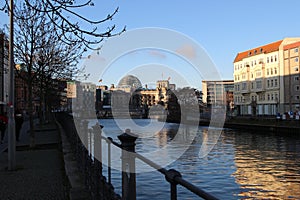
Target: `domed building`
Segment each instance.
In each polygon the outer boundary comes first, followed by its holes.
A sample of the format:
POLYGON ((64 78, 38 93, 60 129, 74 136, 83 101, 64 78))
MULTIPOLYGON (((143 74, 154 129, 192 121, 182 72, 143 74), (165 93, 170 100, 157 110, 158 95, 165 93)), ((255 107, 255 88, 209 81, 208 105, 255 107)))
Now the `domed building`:
POLYGON ((142 88, 142 85, 139 79, 136 77, 132 75, 128 75, 124 77, 119 81, 118 86, 119 87, 128 87, 137 89, 142 88))

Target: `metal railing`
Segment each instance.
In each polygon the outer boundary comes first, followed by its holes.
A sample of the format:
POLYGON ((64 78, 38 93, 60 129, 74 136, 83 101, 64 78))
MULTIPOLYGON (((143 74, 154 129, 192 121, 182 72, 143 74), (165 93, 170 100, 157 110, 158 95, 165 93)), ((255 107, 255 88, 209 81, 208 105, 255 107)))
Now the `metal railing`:
MULTIPOLYGON (((72 129, 66 129, 72 132, 72 137, 68 137, 73 140, 73 146, 75 147, 77 158, 83 171, 84 171, 86 184, 91 192, 93 199, 113 199, 136 200, 136 178, 135 159, 138 159, 142 161, 164 175, 166 180, 170 185, 170 200, 177 200, 177 185, 180 185, 203 199, 217 199, 217 198, 201 189, 183 178, 179 171, 172 169, 166 169, 157 164, 140 154, 135 152, 135 140, 138 138, 132 134, 128 128, 123 134, 122 134, 117 137, 121 141, 121 145, 110 137, 105 137, 101 135, 101 129, 99 123, 89 129, 87 121, 82 121, 81 124, 82 131, 88 133, 83 135, 82 142, 76 133, 75 125, 72 129), (122 150, 121 158, 122 168, 122 197, 116 194, 115 194, 111 179, 111 156, 112 144, 122 150), (103 176, 102 167, 102 140, 107 143, 107 178, 103 176), (86 149, 83 144, 89 144, 86 149), (101 150, 96 152, 95 149, 101 150), (97 152, 101 152, 96 156, 97 152)), ((68 123, 64 123, 65 126, 68 123)))

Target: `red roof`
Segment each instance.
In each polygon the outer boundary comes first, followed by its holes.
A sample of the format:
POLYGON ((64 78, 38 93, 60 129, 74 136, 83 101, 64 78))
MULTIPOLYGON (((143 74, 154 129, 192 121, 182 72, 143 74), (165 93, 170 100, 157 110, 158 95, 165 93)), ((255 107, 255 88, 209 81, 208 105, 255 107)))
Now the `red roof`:
POLYGON ((292 43, 284 46, 283 48, 284 50, 291 49, 297 47, 299 47, 300 46, 300 42, 294 42, 296 43, 292 43))
POLYGON ((249 50, 242 52, 238 53, 236 57, 235 58, 234 62, 237 62, 243 60, 245 58, 264 53, 268 53, 276 51, 280 50, 279 49, 279 47, 283 40, 281 40, 276 42, 275 42, 262 46, 249 50))

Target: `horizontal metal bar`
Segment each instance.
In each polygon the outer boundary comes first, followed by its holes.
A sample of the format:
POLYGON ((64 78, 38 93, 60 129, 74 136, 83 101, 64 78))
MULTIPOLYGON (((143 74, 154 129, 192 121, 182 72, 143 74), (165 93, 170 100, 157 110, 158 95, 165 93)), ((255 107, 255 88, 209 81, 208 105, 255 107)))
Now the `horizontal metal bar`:
POLYGON ((205 199, 214 200, 216 200, 219 199, 209 194, 202 190, 198 187, 187 181, 181 177, 175 177, 175 182, 189 190, 195 194, 205 199))
POLYGON ((120 144, 116 142, 110 137, 107 138, 103 136, 101 136, 101 139, 105 140, 107 143, 110 143, 120 148, 122 148, 121 144, 120 144))
MULTIPOLYGON (((215 196, 209 194, 202 190, 198 187, 187 181, 181 177, 180 176, 176 176, 173 181, 176 183, 174 184, 178 184, 189 190, 196 195, 205 199, 213 200, 217 200, 219 198, 213 197, 215 196)), ((168 171, 168 170, 157 164, 140 154, 135 152, 134 155, 134 156, 150 166, 166 176, 168 171)), ((113 141, 113 139, 109 137, 107 138, 102 136, 102 140, 103 138, 107 143, 111 143, 118 147, 122 149, 122 148, 121 144, 117 143, 118 142, 113 141)))

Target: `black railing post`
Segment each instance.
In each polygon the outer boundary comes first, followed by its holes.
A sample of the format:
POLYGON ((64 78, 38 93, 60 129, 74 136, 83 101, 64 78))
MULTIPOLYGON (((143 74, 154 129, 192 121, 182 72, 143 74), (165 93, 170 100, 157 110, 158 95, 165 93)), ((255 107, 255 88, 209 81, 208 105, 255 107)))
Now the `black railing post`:
POLYGON ((85 184, 88 186, 88 154, 88 123, 85 119, 83 122, 82 120, 82 133, 81 131, 82 139, 82 150, 83 160, 82 158, 83 164, 83 169, 85 181, 85 184))
POLYGON ((119 140, 121 141, 122 153, 122 199, 125 200, 136 200, 136 185, 135 164, 135 156, 133 155, 135 152, 135 141, 137 137, 130 133, 130 129, 126 129, 125 133, 122 134, 118 136, 119 140))
POLYGON ((166 180, 170 183, 170 187, 171 191, 170 192, 171 200, 177 200, 177 184, 178 184, 175 180, 176 177, 182 177, 180 173, 180 172, 177 171, 173 169, 171 169, 167 171, 165 175, 166 180))
POLYGON ((108 144, 108 156, 107 154, 108 158, 108 183, 111 184, 111 146, 112 138, 110 137, 106 138, 108 139, 107 146, 108 144))
POLYGON ((102 174, 102 138, 101 140, 102 134, 101 127, 97 122, 95 126, 93 126, 94 144, 94 155, 95 177, 96 196, 97 198, 95 199, 103 199, 103 186, 101 179, 103 175, 102 174))

